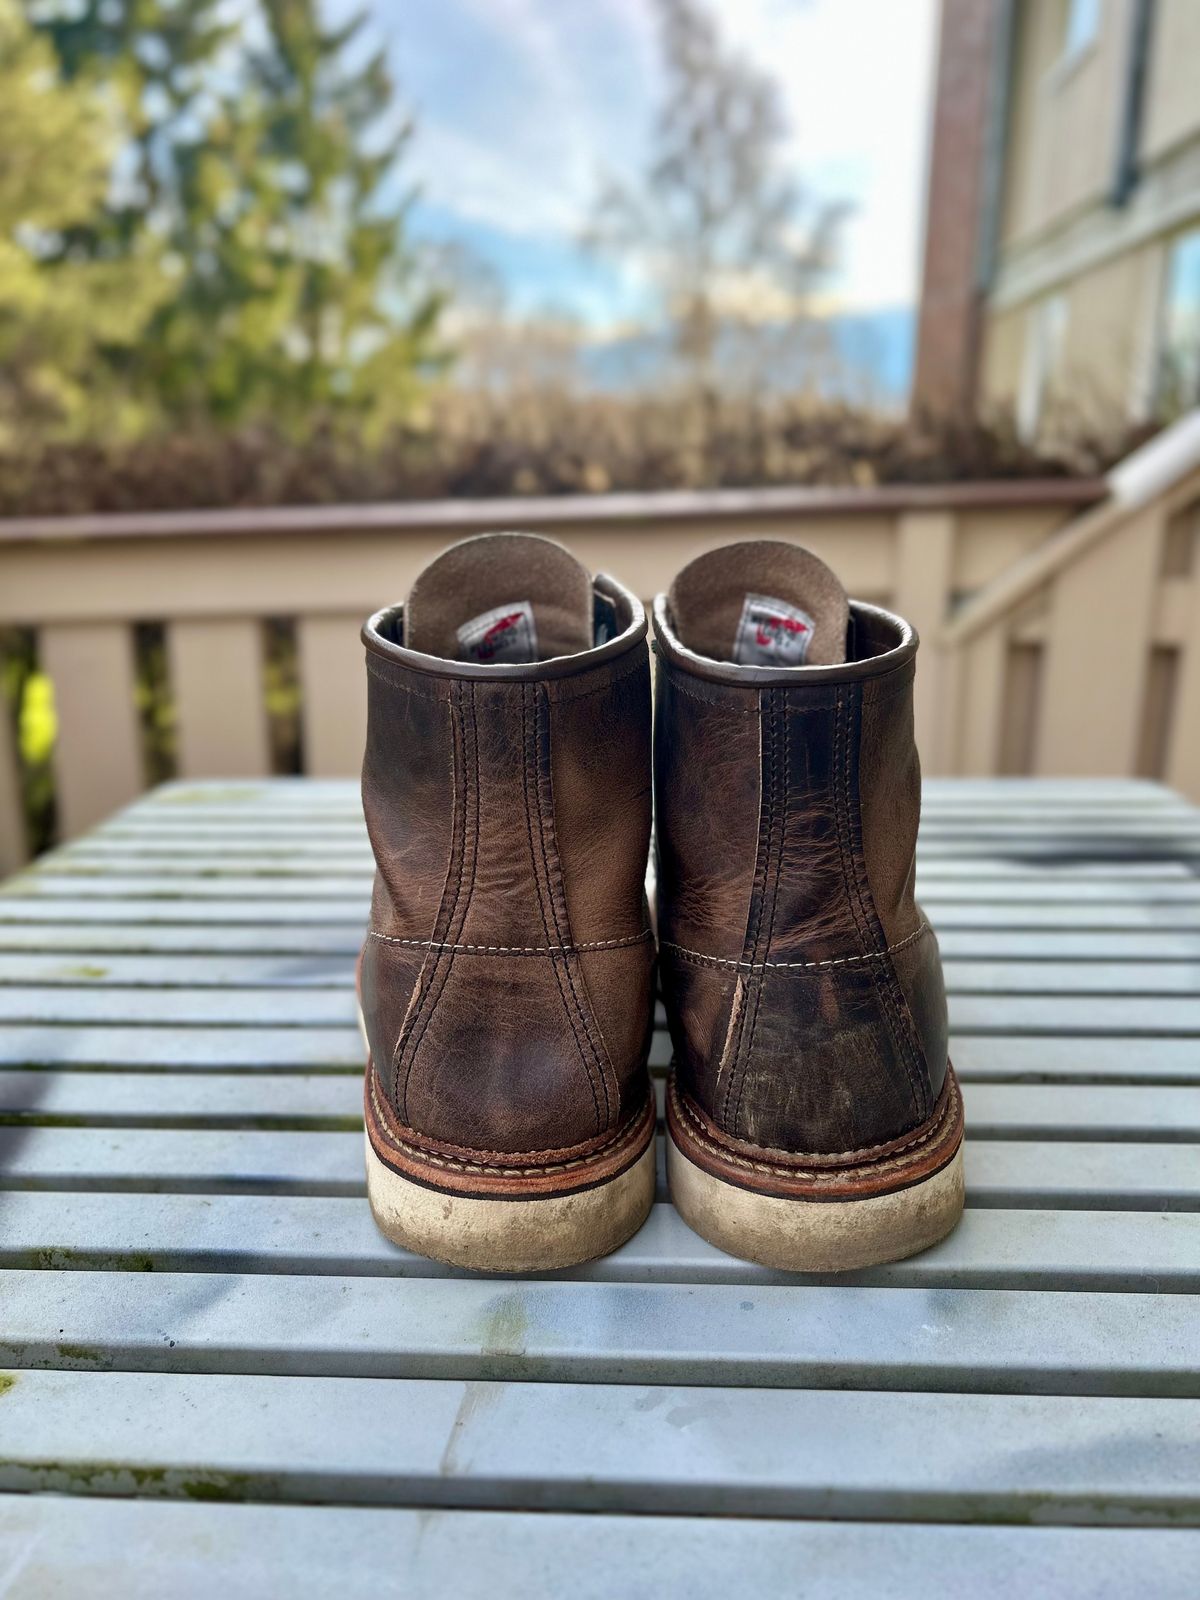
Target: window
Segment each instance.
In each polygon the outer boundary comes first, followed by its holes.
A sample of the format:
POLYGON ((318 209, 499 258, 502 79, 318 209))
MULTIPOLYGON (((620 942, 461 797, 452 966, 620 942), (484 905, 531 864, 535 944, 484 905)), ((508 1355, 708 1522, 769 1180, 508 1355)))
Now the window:
POLYGON ((1159 351, 1158 398, 1160 409, 1168 413, 1183 410, 1200 402, 1200 226, 1174 239, 1169 249, 1165 278, 1159 351))
POLYGON ((1021 438, 1032 440, 1038 433, 1048 389, 1057 372, 1061 358, 1067 319, 1066 299, 1060 293, 1044 299, 1028 313, 1023 367, 1017 405, 1017 425, 1021 438))
POLYGON ((1099 34, 1102 0, 1068 0, 1062 54, 1063 63, 1074 62, 1094 44, 1099 34))

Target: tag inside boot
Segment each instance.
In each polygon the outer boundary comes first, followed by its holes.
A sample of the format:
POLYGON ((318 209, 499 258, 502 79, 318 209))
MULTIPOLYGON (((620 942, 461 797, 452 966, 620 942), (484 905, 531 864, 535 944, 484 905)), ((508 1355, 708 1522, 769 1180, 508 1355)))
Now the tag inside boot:
POLYGON ((845 591, 831 569, 805 549, 782 541, 762 540, 726 546, 696 558, 677 575, 667 601, 680 642, 698 654, 739 665, 774 668, 788 668, 839 663, 845 661, 849 608, 845 591))
POLYGON ((591 574, 570 552, 551 540, 527 533, 484 534, 452 546, 420 572, 409 593, 404 612, 404 642, 409 648, 442 658, 480 664, 529 663, 588 650, 593 644, 595 610, 591 574))
POLYGON ((459 659, 485 663, 494 661, 528 663, 538 660, 537 632, 531 603, 525 600, 497 606, 471 619, 456 630, 459 659))
POLYGON ((767 596, 746 595, 731 658, 737 664, 745 665, 794 667, 804 665, 813 634, 814 619, 800 608, 767 596))

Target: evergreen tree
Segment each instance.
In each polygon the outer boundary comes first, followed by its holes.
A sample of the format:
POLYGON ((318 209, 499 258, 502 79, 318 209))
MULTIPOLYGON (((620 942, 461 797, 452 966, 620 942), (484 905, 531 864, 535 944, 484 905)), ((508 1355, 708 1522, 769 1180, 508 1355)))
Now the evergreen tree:
POLYGON ((140 417, 116 370, 142 337, 164 285, 152 240, 140 239, 117 257, 76 248, 72 240, 102 215, 121 127, 112 102, 92 76, 82 75, 69 85, 61 82, 52 45, 34 33, 11 0, 0 0, 0 439, 48 424, 80 432, 101 419, 133 426, 140 417))
POLYGON ((257 9, 234 28, 223 0, 85 0, 65 10, 61 0, 28 0, 70 81, 101 77, 121 115, 123 138, 109 194, 100 206, 63 236, 62 256, 117 263, 159 252, 168 289, 138 345, 110 351, 112 363, 132 389, 175 421, 269 419, 298 431, 339 414, 375 428, 405 415, 438 358, 436 331, 441 298, 417 287, 418 275, 403 235, 408 196, 392 194, 410 127, 397 117, 395 91, 382 51, 364 56, 362 15, 337 30, 323 27, 315 0, 258 0, 257 9))
POLYGON ((361 14, 336 31, 322 28, 313 0, 261 0, 266 39, 246 55, 242 80, 223 96, 202 137, 178 152, 179 214, 174 246, 187 267, 179 295, 161 314, 161 390, 175 411, 207 411, 227 420, 262 414, 300 427, 309 419, 343 414, 380 426, 408 411, 422 377, 437 363, 436 330, 440 299, 429 292, 413 294, 416 270, 403 238, 408 195, 388 198, 411 128, 396 120, 394 88, 382 51, 353 66, 365 20, 361 14))

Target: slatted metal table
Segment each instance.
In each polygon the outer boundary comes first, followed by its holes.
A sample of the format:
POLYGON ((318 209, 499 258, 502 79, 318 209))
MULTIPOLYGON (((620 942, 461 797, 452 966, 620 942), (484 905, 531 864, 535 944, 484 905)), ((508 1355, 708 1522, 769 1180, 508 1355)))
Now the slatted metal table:
MULTIPOLYGON (((968 1211, 955 1235, 919 1258, 840 1279, 792 1278, 725 1257, 691 1234, 661 1194, 646 1228, 612 1257, 567 1273, 516 1281, 463 1274, 402 1252, 377 1235, 365 1204, 352 974, 372 868, 352 784, 285 781, 165 787, 11 882, 0 895, 0 1487, 0 1595, 241 1596, 626 1596, 1029 1594, 1194 1596, 1200 1589, 1200 952, 1200 811, 1144 782, 929 782, 918 888, 942 941, 968 1126, 968 1211)), ((651 1060, 661 1076, 670 1048, 659 1031, 651 1060)))

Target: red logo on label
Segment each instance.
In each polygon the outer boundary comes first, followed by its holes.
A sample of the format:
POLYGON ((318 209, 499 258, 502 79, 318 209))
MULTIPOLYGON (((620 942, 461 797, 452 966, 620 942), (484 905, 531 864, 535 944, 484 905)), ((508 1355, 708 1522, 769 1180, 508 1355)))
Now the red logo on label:
POLYGON ((808 625, 796 619, 787 618, 772 614, 765 614, 757 624, 756 633, 756 645, 767 646, 773 642, 774 635, 782 628, 792 635, 800 635, 809 631, 808 625))
POLYGON ((475 648, 476 657, 484 660, 489 659, 494 655, 500 639, 505 633, 522 621, 523 612, 517 611, 500 618, 489 627, 478 642, 475 648))

